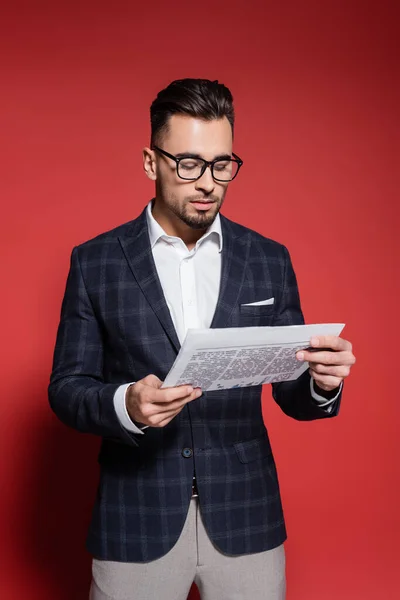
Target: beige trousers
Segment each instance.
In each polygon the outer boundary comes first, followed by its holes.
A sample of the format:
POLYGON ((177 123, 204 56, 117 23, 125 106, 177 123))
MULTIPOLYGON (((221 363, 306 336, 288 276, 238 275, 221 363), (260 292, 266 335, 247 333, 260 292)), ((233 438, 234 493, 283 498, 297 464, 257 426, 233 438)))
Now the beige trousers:
POLYGON ((265 552, 235 556, 229 556, 221 553, 210 541, 203 524, 198 504, 198 498, 194 497, 191 501, 186 521, 182 533, 174 547, 164 557, 145 563, 125 563, 93 559, 92 568, 92 583, 90 591, 90 600, 186 600, 193 581, 198 586, 202 600, 284 600, 286 587, 285 574, 285 553, 283 545, 265 552))

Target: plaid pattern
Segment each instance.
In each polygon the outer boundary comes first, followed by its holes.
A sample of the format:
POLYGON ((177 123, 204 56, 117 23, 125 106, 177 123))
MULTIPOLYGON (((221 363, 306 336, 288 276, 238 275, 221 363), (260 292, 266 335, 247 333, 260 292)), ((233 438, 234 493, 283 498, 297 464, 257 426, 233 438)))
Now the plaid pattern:
MULTIPOLYGON (((165 428, 148 428, 143 436, 130 433, 121 426, 114 411, 113 396, 120 383, 139 380, 152 372, 164 380, 179 350, 179 343, 160 284, 151 251, 144 210, 138 218, 74 248, 61 312, 49 389, 50 406, 63 422, 79 431, 103 436, 99 457, 100 481, 87 541, 88 550, 94 555, 107 560, 140 562, 155 559, 167 553, 177 540, 183 527, 191 496, 192 476, 196 474, 201 511, 209 536, 221 551, 233 555, 263 551, 282 544, 286 535, 275 464, 261 410, 261 386, 205 393, 187 407, 165 428), (184 447, 193 450, 183 454, 184 447)), ((303 324, 303 320, 295 276, 287 248, 221 216, 224 243, 220 293, 211 328, 224 327, 303 324), (273 297, 276 304, 247 307, 239 305, 273 297)), ((338 413, 340 397, 330 414, 319 408, 310 395, 309 374, 305 374, 296 381, 273 384, 273 396, 285 413, 298 420, 329 418, 338 413)))

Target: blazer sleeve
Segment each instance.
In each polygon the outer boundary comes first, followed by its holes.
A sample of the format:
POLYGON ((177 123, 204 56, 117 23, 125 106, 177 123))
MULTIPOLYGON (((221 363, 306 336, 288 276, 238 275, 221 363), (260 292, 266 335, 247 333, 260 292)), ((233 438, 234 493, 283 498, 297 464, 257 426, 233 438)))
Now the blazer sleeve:
MULTIPOLYGON (((330 418, 338 414, 342 395, 342 391, 334 403, 330 412, 319 406, 311 395, 310 382, 311 376, 308 369, 297 379, 293 381, 272 383, 272 396, 284 413, 297 420, 311 420, 325 418, 330 418)), ((283 245, 283 274, 282 291, 279 304, 278 314, 272 325, 277 326, 300 325, 304 324, 304 319, 301 308, 297 282, 288 250, 283 245)), ((326 393, 327 400, 331 395, 326 393)), ((337 394, 337 389, 333 396, 337 394)))
POLYGON ((131 445, 138 445, 137 436, 123 428, 116 414, 113 401, 114 395, 120 383, 114 384, 103 382, 103 357, 104 345, 101 329, 89 298, 83 277, 77 247, 72 250, 69 272, 64 297, 62 302, 60 322, 58 328, 53 360, 53 366, 48 389, 48 395, 51 408, 62 422, 80 432, 93 434, 131 445))

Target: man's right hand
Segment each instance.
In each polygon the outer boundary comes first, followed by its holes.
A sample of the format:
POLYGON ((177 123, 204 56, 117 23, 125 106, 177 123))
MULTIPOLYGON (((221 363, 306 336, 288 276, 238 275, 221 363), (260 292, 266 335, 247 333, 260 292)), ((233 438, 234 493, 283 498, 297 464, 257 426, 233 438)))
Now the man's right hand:
POLYGON ((147 425, 151 427, 164 427, 180 412, 187 403, 201 396, 201 389, 186 385, 176 387, 161 389, 162 381, 156 376, 152 374, 133 384, 127 389, 126 396, 126 405, 128 413, 131 419, 138 424, 147 425))

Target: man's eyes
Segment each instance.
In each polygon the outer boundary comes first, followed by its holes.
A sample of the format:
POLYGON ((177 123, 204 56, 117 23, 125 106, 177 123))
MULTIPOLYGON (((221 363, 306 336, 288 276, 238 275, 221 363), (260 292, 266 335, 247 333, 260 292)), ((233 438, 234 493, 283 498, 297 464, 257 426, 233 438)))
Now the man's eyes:
POLYGON ((228 168, 230 164, 230 161, 225 161, 227 162, 218 162, 214 164, 214 169, 217 171, 222 171, 228 168))
POLYGON ((180 164, 181 167, 186 170, 190 170, 196 168, 200 167, 199 163, 188 162, 186 161, 182 161, 180 164))
MULTIPOLYGON (((185 160, 180 162, 180 166, 186 169, 191 169, 203 166, 203 162, 193 162, 185 160)), ((217 170, 223 170, 229 167, 231 161, 219 161, 214 163, 214 168, 217 170)))

